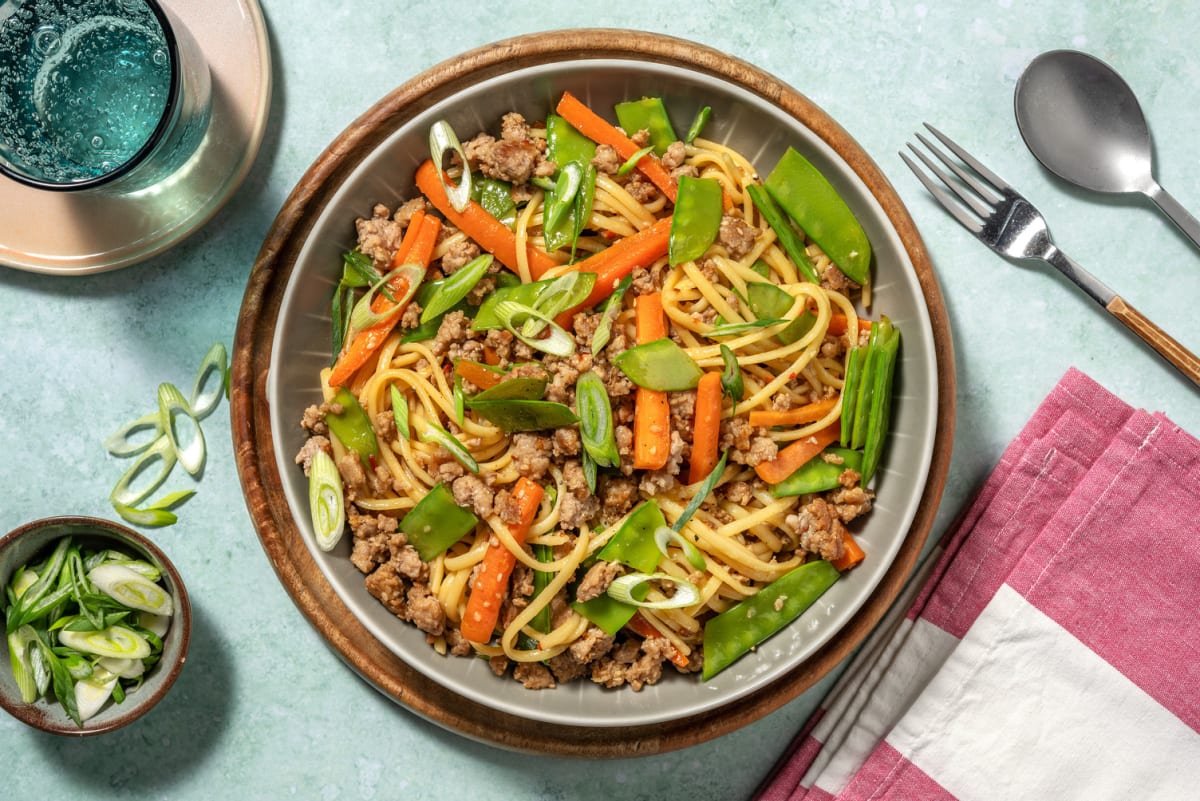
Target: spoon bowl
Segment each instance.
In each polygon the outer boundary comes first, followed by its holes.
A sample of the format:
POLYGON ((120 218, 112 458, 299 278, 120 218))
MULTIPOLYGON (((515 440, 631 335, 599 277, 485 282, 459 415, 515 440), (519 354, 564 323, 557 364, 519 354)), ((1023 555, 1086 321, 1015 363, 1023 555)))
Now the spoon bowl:
POLYGON ((1119 74, 1103 61, 1079 51, 1057 50, 1044 53, 1033 59, 1018 80, 1014 97, 1014 110, 1019 130, 1030 151, 1047 169, 1067 181, 1093 191, 1108 193, 1142 193, 1151 199, 1200 248, 1200 223, 1160 186, 1155 178, 1152 139, 1144 114, 1134 92, 1119 74))

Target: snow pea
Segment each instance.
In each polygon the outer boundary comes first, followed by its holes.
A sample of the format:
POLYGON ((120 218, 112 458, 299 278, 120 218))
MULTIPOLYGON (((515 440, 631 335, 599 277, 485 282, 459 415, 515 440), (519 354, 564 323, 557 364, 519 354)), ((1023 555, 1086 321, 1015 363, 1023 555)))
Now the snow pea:
POLYGON ((807 254, 802 238, 788 220, 783 211, 764 188, 756 184, 747 185, 747 190, 754 204, 775 233, 785 252, 810 282, 819 283, 814 264, 807 254))
POLYGON ((595 143, 580 133, 560 116, 551 113, 546 119, 547 143, 547 158, 558 166, 560 173, 559 180, 547 194, 544 228, 545 247, 550 252, 569 245, 574 249, 575 243, 590 217, 595 192, 596 172, 591 162, 595 155, 595 143), (563 174, 577 175, 577 184, 572 188, 565 185, 560 190, 563 174))
POLYGON ((358 454, 361 458, 366 459, 378 453, 378 445, 370 419, 354 395, 343 386, 335 395, 332 402, 342 406, 342 412, 338 414, 330 413, 326 415, 326 422, 330 430, 344 446, 358 454))
POLYGON ((829 447, 799 468, 787 478, 771 487, 772 497, 787 497, 820 492, 836 488, 839 484, 839 478, 846 469, 852 469, 861 473, 863 460, 862 452, 844 448, 829 447), (822 458, 824 453, 832 453, 842 458, 841 464, 827 462, 822 458))
POLYGON ((820 560, 801 565, 706 623, 703 638, 704 660, 702 679, 707 681, 797 618, 840 578, 840 572, 828 561, 820 560))
MULTIPOLYGON (((754 282, 747 285, 747 301, 753 313, 760 318, 774 318, 785 317, 795 303, 794 297, 776 285, 764 282, 754 282)), ((792 344, 804 336, 812 327, 816 320, 815 314, 808 310, 804 310, 787 326, 774 335, 784 345, 792 344)))
MULTIPOLYGON (((661 555, 653 533, 666 524, 665 518, 655 502, 649 499, 633 510, 610 540, 596 555, 596 560, 620 562, 640 573, 652 573, 656 567, 661 555)), ((615 634, 638 612, 635 606, 618 601, 606 593, 585 602, 574 602, 573 608, 608 634, 615 634)), ((635 598, 649 590, 644 584, 639 590, 635 590, 635 598)))
POLYGON ((613 361, 633 383, 640 387, 662 391, 685 391, 696 387, 703 372, 697 364, 682 348, 669 338, 662 338, 626 350, 614 357, 613 361))
POLYGON ((472 183, 472 190, 473 198, 488 212, 499 221, 511 229, 515 225, 516 217, 516 206, 511 193, 511 186, 508 182, 483 176, 476 176, 472 183))
POLYGON ((401 519, 399 526, 424 562, 430 561, 443 552, 475 527, 479 521, 472 512, 457 505, 449 487, 443 482, 435 486, 401 519))
POLYGON ((672 143, 678 140, 671 123, 662 99, 655 97, 644 97, 638 100, 626 101, 615 105, 616 116, 621 127, 630 137, 642 130, 648 131, 650 144, 657 155, 661 157, 672 143))
POLYGON ((670 230, 668 248, 668 259, 671 266, 700 258, 717 238, 723 213, 722 190, 720 184, 714 179, 698 178, 682 175, 679 179, 675 207, 670 230))
POLYGON ((871 255, 871 245, 862 227, 844 200, 814 165, 790 146, 764 182, 767 191, 778 204, 821 248, 847 277, 860 284, 868 280, 871 255))
MULTIPOLYGON (((559 279, 555 278, 528 283, 520 283, 497 287, 478 308, 472 327, 474 331, 505 328, 504 322, 497 312, 497 306, 504 301, 512 301, 524 306, 535 307, 541 294, 559 279)), ((562 298, 557 305, 561 305, 562 309, 573 308, 586 300, 596 282, 596 274, 592 272, 579 272, 570 296, 562 298)), ((555 316, 558 312, 554 311, 550 316, 555 316)))
POLYGON ((864 457, 861 471, 863 484, 870 481, 878 466, 890 421, 892 390, 897 354, 900 342, 900 334, 885 316, 876 327, 881 328, 881 334, 868 422, 864 443, 864 457))
POLYGON ((469 409, 492 423, 507 433, 523 432, 557 428, 572 425, 578 422, 578 418, 565 404, 541 400, 526 400, 511 399, 499 400, 471 401, 468 405, 469 409))
POLYGON ((523 376, 502 381, 494 387, 475 394, 466 402, 469 407, 472 403, 502 400, 540 400, 544 395, 548 379, 529 376, 523 376))

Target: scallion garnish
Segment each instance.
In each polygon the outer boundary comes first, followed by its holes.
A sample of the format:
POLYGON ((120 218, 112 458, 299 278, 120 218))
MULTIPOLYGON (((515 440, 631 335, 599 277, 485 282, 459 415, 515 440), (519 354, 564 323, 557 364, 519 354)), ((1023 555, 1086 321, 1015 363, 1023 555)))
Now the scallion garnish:
POLYGON ((561 222, 562 218, 571 208, 583 182, 583 166, 578 162, 568 162, 560 167, 558 177, 551 195, 553 202, 547 206, 544 212, 543 226, 547 228, 554 228, 561 222))
POLYGON ((161 414, 157 411, 153 411, 119 428, 105 440, 104 447, 112 455, 118 457, 126 457, 138 454, 150 447, 163 432, 161 414), (150 431, 150 434, 135 440, 132 435, 142 431, 150 431))
POLYGON ((626 175, 634 169, 642 158, 653 151, 653 146, 645 146, 634 153, 617 169, 617 175, 622 176, 626 175))
POLYGON ((189 403, 196 420, 202 420, 216 408, 224 392, 228 367, 227 353, 223 343, 215 342, 202 361, 194 383, 189 403))
POLYGON ((390 320, 403 313, 404 309, 419 287, 426 271, 420 264, 403 264, 394 269, 372 286, 355 303, 350 313, 350 333, 360 331, 390 320), (383 312, 377 312, 372 309, 372 305, 379 291, 394 279, 402 277, 407 277, 407 291, 383 312))
POLYGON ((75 631, 67 629, 60 630, 57 635, 60 643, 79 652, 103 657, 107 656, 120 658, 141 659, 150 656, 152 650, 149 642, 142 636, 126 626, 114 625, 98 631, 75 631))
POLYGON ((705 477, 680 516, 671 527, 675 530, 681 531, 686 523, 713 491, 724 472, 729 452, 725 450, 713 470, 705 477))
POLYGON ((143 451, 117 482, 110 494, 110 499, 114 506, 121 505, 131 507, 139 503, 162 484, 170 473, 177 460, 176 452, 168 437, 164 434, 154 441, 150 447, 143 451), (139 489, 132 489, 131 484, 147 470, 155 460, 160 462, 158 474, 139 489))
POLYGON ((733 411, 736 411, 736 405, 743 399, 745 392, 744 379, 736 355, 726 344, 720 344, 720 352, 723 363, 723 370, 721 380, 722 390, 733 402, 733 411))
POLYGON ((409 412, 407 402, 397 387, 393 384, 390 388, 390 394, 393 413, 398 433, 403 440, 411 440, 411 435, 409 423, 409 412))
POLYGON ((495 312, 507 330, 528 346, 548 354, 564 357, 572 355, 576 349, 574 338, 554 322, 553 318, 530 306, 505 299, 496 305, 495 312), (548 336, 527 336, 522 330, 524 323, 531 320, 544 324, 544 329, 549 331, 548 336))
POLYGON ((432 297, 422 311, 420 318, 420 323, 426 323, 449 310, 466 298, 487 272, 494 260, 493 255, 484 253, 461 267, 443 281, 440 291, 432 297))
POLYGON ((698 588, 692 583, 664 573, 655 573, 649 574, 637 572, 619 576, 608 587, 607 594, 614 600, 637 607, 651 609, 670 609, 691 606, 699 602, 701 597, 698 588), (655 581, 663 581, 672 583, 675 589, 671 597, 658 601, 639 600, 634 594, 635 589, 655 581))
POLYGON ((164 432, 179 462, 189 474, 195 476, 199 474, 204 464, 206 452, 205 441, 197 418, 188 402, 177 387, 170 383, 165 382, 159 385, 158 396, 159 408, 164 432), (180 445, 182 441, 178 427, 181 422, 191 431, 182 432, 186 438, 186 445, 180 445))
POLYGON ((310 512, 316 544, 323 551, 331 551, 342 538, 346 520, 342 479, 334 461, 323 449, 316 451, 310 464, 309 481, 309 500, 310 512))
POLYGON ((684 140, 686 144, 690 144, 699 136, 709 119, 712 110, 710 106, 704 106, 698 112, 689 129, 684 140))
POLYGON ((734 323, 727 323, 713 327, 704 334, 708 337, 721 337, 741 335, 757 329, 764 328, 789 322, 784 318, 769 318, 751 321, 734 323))
POLYGON ((613 415, 610 401, 604 383, 595 372, 589 370, 579 376, 576 385, 576 400, 580 425, 581 440, 586 452, 598 467, 616 467, 620 465, 620 457, 615 437, 613 415))
POLYGON ((670 542, 675 542, 682 550, 687 561, 698 570, 706 569, 706 560, 698 548, 677 531, 667 526, 659 526, 654 533, 655 542, 663 556, 668 556, 667 548, 670 542))
POLYGON ((624 295, 631 285, 632 281, 632 274, 627 274, 618 284, 613 293, 604 303, 601 318, 593 335, 591 346, 592 354, 600 353, 608 343, 611 337, 612 326, 617 316, 621 311, 624 295))
POLYGON ((172 596, 158 584, 148 579, 139 573, 120 563, 108 562, 97 566, 87 573, 87 579, 101 592, 125 606, 137 610, 159 615, 173 615, 174 603, 172 596))
POLYGON ((418 433, 419 440, 426 443, 435 443, 442 446, 456 460, 472 473, 479 473, 479 464, 465 446, 456 438, 435 421, 427 421, 418 433))
POLYGON ((462 212, 471 201, 471 174, 466 154, 450 124, 444 120, 439 120, 431 126, 429 139, 431 156, 449 200, 456 211, 462 212), (461 162, 462 170, 457 186, 451 184, 446 179, 443 167, 443 161, 447 151, 457 154, 461 162))

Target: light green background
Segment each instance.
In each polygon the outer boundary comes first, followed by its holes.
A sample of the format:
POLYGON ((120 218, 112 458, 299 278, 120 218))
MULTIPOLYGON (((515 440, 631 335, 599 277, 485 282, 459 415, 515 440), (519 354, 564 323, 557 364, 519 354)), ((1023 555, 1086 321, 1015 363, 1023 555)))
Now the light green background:
MULTIPOLYGON (((275 72, 270 124, 259 160, 240 192, 205 228, 169 253, 114 273, 67 279, 0 269, 4 380, 0 385, 0 533, 33 518, 65 513, 113 516, 106 497, 124 465, 106 455, 100 442, 112 429, 150 409, 159 381, 190 382, 201 354, 217 339, 231 345, 238 309, 257 250, 284 198, 310 163, 346 125, 393 87, 458 52, 508 36, 556 28, 596 26, 646 29, 695 40, 751 62, 799 89, 836 118, 878 162, 909 206, 934 259, 950 315, 958 372, 957 434, 951 474, 935 535, 939 535, 1039 402, 1069 366, 1077 365, 1133 405, 1164 411, 1191 432, 1200 434, 1200 393, 1059 277, 1044 268, 1013 267, 986 251, 934 205, 896 155, 922 121, 930 121, 968 147, 1044 209, 1060 246, 1192 349, 1200 351, 1195 309, 1200 296, 1200 254, 1145 200, 1102 198, 1073 190, 1044 171, 1024 148, 1011 115, 1013 87, 1025 64, 1041 50, 1083 48, 1118 67, 1140 96, 1157 141, 1160 181, 1194 212, 1200 212, 1200 163, 1194 146, 1200 125, 1200 19, 1191 0, 1152 2, 840 2, 402 3, 265 0, 275 72)), ((736 799, 747 798, 813 708, 828 682, 750 727, 691 749, 638 760, 588 762, 512 754, 443 731, 387 700, 343 665, 297 612, 267 562, 246 512, 232 457, 226 405, 204 427, 212 447, 203 482, 174 527, 151 532, 184 573, 197 614, 188 665, 170 695, 147 718, 112 735, 78 741, 57 739, 0 717, 1 798, 57 797, 179 799, 736 799)))

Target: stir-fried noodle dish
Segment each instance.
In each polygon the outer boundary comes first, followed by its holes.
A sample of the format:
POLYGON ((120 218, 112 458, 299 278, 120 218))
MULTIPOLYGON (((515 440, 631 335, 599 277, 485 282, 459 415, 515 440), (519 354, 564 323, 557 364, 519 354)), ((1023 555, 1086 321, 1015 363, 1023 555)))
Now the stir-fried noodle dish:
POLYGON ((772 165, 758 165, 703 134, 710 110, 703 108, 681 137, 662 99, 642 98, 595 110, 568 93, 538 121, 509 112, 490 130, 462 138, 444 121, 430 127, 430 158, 416 170, 414 198, 389 198, 357 223, 357 247, 346 253, 332 297, 332 359, 319 377, 323 400, 303 415, 308 440, 295 459, 308 476, 314 545, 344 552, 365 577, 366 589, 397 617, 418 627, 438 652, 488 659, 493 672, 541 689, 584 677, 605 686, 643 688, 670 670, 711 678, 802 614, 827 588, 869 556, 855 537, 856 520, 870 512, 887 428, 900 332, 870 305, 871 244, 847 205, 812 163, 791 147, 772 165))

